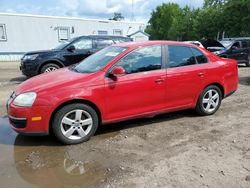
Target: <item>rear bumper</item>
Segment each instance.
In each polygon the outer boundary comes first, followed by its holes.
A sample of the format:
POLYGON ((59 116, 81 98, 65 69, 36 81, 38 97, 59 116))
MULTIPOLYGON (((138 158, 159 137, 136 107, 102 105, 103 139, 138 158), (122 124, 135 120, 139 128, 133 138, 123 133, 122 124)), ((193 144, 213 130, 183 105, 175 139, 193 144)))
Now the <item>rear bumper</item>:
POLYGON ((236 90, 233 91, 228 93, 224 95, 224 98, 226 98, 230 96, 236 92, 236 90))

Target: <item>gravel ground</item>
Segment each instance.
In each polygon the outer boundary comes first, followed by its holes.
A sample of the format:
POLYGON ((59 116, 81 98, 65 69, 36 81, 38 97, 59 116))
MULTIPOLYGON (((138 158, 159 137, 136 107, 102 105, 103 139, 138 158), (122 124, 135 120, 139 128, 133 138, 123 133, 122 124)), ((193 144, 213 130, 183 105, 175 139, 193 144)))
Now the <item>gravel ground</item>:
POLYGON ((223 188, 250 187, 250 101, 250 68, 239 67, 240 82, 238 92, 222 101, 222 105, 218 112, 212 116, 204 117, 198 116, 191 110, 161 115, 152 118, 129 121, 110 125, 102 126, 91 140, 85 143, 73 146, 62 146, 52 137, 24 137, 16 134, 10 128, 6 117, 5 104, 8 95, 19 83, 26 79, 20 73, 17 63, 0 63, 0 114, 3 118, 0 118, 0 177, 1 187, 56 187, 174 187, 218 187, 223 188))

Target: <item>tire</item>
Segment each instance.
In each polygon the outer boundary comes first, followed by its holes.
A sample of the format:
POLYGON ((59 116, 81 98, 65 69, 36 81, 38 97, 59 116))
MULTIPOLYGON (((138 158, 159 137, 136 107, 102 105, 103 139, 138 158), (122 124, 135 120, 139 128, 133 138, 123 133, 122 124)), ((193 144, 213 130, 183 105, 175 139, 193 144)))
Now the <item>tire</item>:
POLYGON ((214 114, 219 108, 221 104, 222 98, 222 94, 221 89, 214 85, 211 85, 204 89, 200 95, 196 105, 196 107, 195 109, 198 114, 203 116, 210 115, 214 114))
POLYGON ((42 67, 40 73, 46 73, 54 71, 60 68, 60 66, 57 66, 59 65, 52 63, 48 63, 50 64, 47 64, 43 66, 42 67))
POLYGON ((248 62, 245 63, 246 67, 250 67, 250 53, 248 56, 248 62))
POLYGON ((95 110, 91 107, 87 105, 79 103, 74 103, 76 104, 70 104, 64 107, 57 111, 52 122, 52 129, 54 134, 58 140, 64 144, 76 144, 84 142, 90 139, 90 137, 94 135, 98 127, 99 123, 99 119, 97 114, 95 110))

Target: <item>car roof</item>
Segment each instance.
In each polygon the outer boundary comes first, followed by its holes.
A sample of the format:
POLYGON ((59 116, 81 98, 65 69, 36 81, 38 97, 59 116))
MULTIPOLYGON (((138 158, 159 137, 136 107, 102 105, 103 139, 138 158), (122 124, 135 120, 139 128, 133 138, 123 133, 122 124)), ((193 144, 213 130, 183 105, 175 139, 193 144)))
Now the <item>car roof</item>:
POLYGON ((124 47, 131 48, 136 48, 142 46, 159 45, 180 45, 185 46, 196 47, 196 45, 188 43, 175 41, 145 41, 143 42, 128 42, 116 44, 114 46, 124 47))
POLYGON ((129 39, 133 40, 129 37, 120 36, 110 35, 84 35, 82 36, 74 37, 74 39, 87 38, 92 38, 90 39, 97 38, 101 38, 112 39, 116 38, 114 39, 118 38, 125 39, 129 39))
POLYGON ((130 38, 128 37, 120 36, 112 35, 89 35, 86 37, 99 38, 130 38))
POLYGON ((223 41, 239 41, 250 40, 250 37, 236 37, 234 38, 225 38, 221 40, 223 41))

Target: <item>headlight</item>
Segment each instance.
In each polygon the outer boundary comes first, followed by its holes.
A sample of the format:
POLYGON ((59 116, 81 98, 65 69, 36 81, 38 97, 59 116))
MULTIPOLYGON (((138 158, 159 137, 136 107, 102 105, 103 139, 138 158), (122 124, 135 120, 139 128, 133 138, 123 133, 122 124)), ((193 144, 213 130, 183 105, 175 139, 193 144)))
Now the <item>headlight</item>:
POLYGON ((34 60, 40 55, 38 54, 34 54, 30 55, 24 55, 23 60, 34 60))
POLYGON ((37 94, 34 92, 26 92, 28 93, 24 93, 19 95, 15 98, 13 103, 17 106, 28 107, 32 106, 36 98, 37 94))

